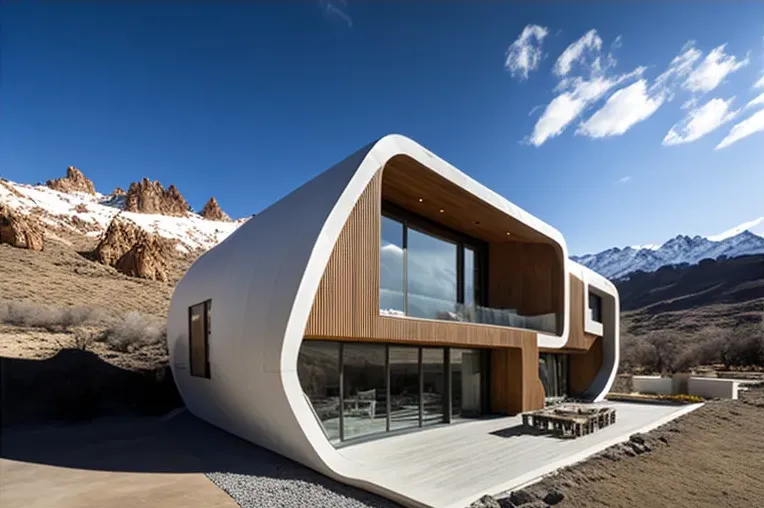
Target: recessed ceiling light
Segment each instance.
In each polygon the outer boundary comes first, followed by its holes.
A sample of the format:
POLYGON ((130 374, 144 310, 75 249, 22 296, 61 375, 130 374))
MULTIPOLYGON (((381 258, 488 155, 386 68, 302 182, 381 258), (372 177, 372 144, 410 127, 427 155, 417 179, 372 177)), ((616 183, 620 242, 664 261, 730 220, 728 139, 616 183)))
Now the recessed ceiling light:
POLYGON ((418 200, 420 203, 423 202, 423 198, 419 198, 418 200))
POLYGON ((512 234, 510 232, 506 232, 506 235, 509 236, 512 234))
POLYGON ((444 213, 444 209, 440 209, 440 213, 444 213))

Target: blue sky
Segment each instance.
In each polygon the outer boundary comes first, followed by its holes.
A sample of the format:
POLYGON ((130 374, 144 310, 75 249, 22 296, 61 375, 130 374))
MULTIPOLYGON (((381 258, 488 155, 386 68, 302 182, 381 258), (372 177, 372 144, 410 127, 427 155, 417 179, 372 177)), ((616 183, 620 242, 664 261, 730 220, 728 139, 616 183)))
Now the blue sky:
POLYGON ((145 176, 176 185, 197 210, 213 194, 233 217, 257 212, 366 143, 391 132, 407 135, 492 189, 564 232, 572 254, 580 254, 610 247, 661 242, 679 233, 714 234, 764 214, 764 132, 755 132, 764 120, 764 105, 754 103, 764 89, 753 87, 764 73, 764 2, 688 2, 650 3, 348 2, 321 2, 59 3, 5 2, 0 7, 0 176, 29 184, 62 175, 67 165, 80 167, 103 193, 145 176))

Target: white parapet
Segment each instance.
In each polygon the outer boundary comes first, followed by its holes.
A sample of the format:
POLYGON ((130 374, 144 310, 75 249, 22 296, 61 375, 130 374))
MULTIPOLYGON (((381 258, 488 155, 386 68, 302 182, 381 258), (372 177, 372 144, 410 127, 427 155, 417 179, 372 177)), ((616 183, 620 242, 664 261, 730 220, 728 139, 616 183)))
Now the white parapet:
POLYGON ((673 392, 673 384, 671 378, 658 376, 632 376, 632 382, 633 390, 637 393, 671 395, 673 392))
POLYGON ((710 399, 716 398, 731 399, 738 399, 738 392, 739 382, 735 380, 727 379, 699 377, 690 377, 688 380, 688 394, 694 395, 710 399))

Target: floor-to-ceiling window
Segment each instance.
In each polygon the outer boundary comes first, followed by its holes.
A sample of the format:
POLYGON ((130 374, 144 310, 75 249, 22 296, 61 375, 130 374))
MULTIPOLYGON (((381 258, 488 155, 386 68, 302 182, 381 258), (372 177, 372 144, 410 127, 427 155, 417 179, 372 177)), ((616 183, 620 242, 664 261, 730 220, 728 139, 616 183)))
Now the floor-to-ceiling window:
POLYGON ((443 422, 446 416, 444 411, 447 394, 445 390, 447 381, 445 369, 446 361, 444 356, 445 352, 443 348, 423 348, 422 353, 422 417, 423 425, 429 425, 443 422))
POLYGON ((432 224, 422 219, 413 219, 403 211, 395 210, 388 215, 383 215, 381 221, 380 271, 380 314, 385 315, 404 315, 421 318, 466 321, 474 321, 476 317, 476 308, 483 300, 480 283, 481 269, 482 242, 466 237, 432 224))
POLYGON ((483 413, 482 402, 483 397, 482 380, 482 352, 478 350, 451 348, 450 352, 451 388, 451 403, 452 417, 456 418, 465 417, 474 417, 483 413))
POLYGON ((438 424, 463 417, 479 415, 482 411, 483 390, 488 385, 482 378, 481 363, 488 351, 480 350, 406 346, 350 342, 337 342, 305 339, 302 344, 298 358, 298 376, 304 392, 325 432, 333 444, 358 438, 438 424))
POLYGON ((351 343, 342 345, 343 411, 343 439, 347 439, 385 431, 387 427, 386 378, 386 346, 378 344, 368 344, 351 343))
POLYGON ((420 348, 415 347, 389 346, 390 382, 390 430, 396 430, 419 426, 420 394, 419 377, 419 360, 420 348))
POLYGON ((330 441, 336 443, 340 441, 340 344, 335 342, 321 341, 303 341, 298 355, 298 375, 303 391, 309 400, 317 417, 330 441))
POLYGON ((568 394, 568 357, 566 354, 546 353, 539 354, 539 376, 545 391, 547 401, 553 402, 565 398, 568 394))

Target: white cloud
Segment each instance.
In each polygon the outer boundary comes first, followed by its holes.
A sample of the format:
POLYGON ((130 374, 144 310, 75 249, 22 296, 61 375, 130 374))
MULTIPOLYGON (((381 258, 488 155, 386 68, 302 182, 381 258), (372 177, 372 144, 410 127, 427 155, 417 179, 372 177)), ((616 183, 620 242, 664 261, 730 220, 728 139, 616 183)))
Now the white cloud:
POLYGON ((619 184, 624 184, 630 181, 633 178, 629 175, 622 177, 615 182, 619 184))
POLYGON ((529 139, 529 143, 535 146, 539 146, 549 139, 562 133, 567 126, 583 112, 585 108, 598 99, 615 86, 626 80, 639 75, 643 72, 644 68, 639 68, 635 71, 612 78, 597 77, 587 80, 580 78, 565 80, 557 88, 569 89, 553 99, 546 107, 542 115, 537 122, 529 139))
POLYGON ((706 135, 732 119, 739 114, 740 110, 731 111, 730 107, 735 98, 734 96, 727 100, 716 98, 710 100, 703 105, 690 111, 687 116, 669 130, 663 141, 663 145, 670 146, 694 141, 706 135))
POLYGON ((631 127, 637 123, 651 116, 662 104, 664 99, 660 94, 652 98, 648 93, 646 79, 641 79, 632 84, 615 92, 606 102, 604 106, 579 126, 576 133, 586 135, 593 138, 599 138, 623 134, 631 127))
MULTIPOLYGON (((673 88, 690 73, 695 62, 700 58, 701 54, 690 41, 685 45, 677 56, 672 59, 666 70, 655 79, 652 85, 648 86, 647 80, 642 79, 615 92, 605 103, 601 109, 597 111, 587 120, 580 125, 575 133, 595 138, 622 135, 636 124, 650 117, 666 102, 672 100, 673 88)), ((694 107, 694 103, 689 102, 684 106, 688 108, 694 107)))
POLYGON ((717 150, 724 148, 746 137, 758 132, 764 132, 764 109, 762 109, 753 114, 752 116, 734 125, 730 132, 716 147, 717 150))
MULTIPOLYGON (((602 40, 597 34, 596 30, 592 29, 576 41, 569 45, 558 58, 554 66, 553 71, 555 74, 562 77, 569 73, 574 63, 580 62, 582 63, 589 59, 592 61, 588 64, 594 69, 599 69, 600 65, 600 58, 599 54, 602 44, 602 40)), ((620 42, 620 39, 615 39, 620 42)))
POLYGON ((528 78, 529 72, 537 69, 542 57, 542 44, 544 39, 548 34, 548 28, 537 25, 527 25, 523 30, 518 39, 511 44, 508 49, 506 54, 505 67, 510 72, 513 77, 518 77, 522 80, 528 78))
POLYGON ((764 88, 764 75, 762 75, 762 77, 755 83, 753 88, 758 89, 764 88))
POLYGON ((726 76, 736 71, 745 66, 749 63, 749 56, 742 60, 737 60, 735 56, 725 54, 724 50, 727 44, 723 44, 710 52, 703 61, 689 76, 682 86, 692 92, 704 93, 713 90, 722 83, 726 76))
POLYGON ((764 106, 764 92, 757 97, 752 100, 746 104, 745 109, 758 106, 764 106))

